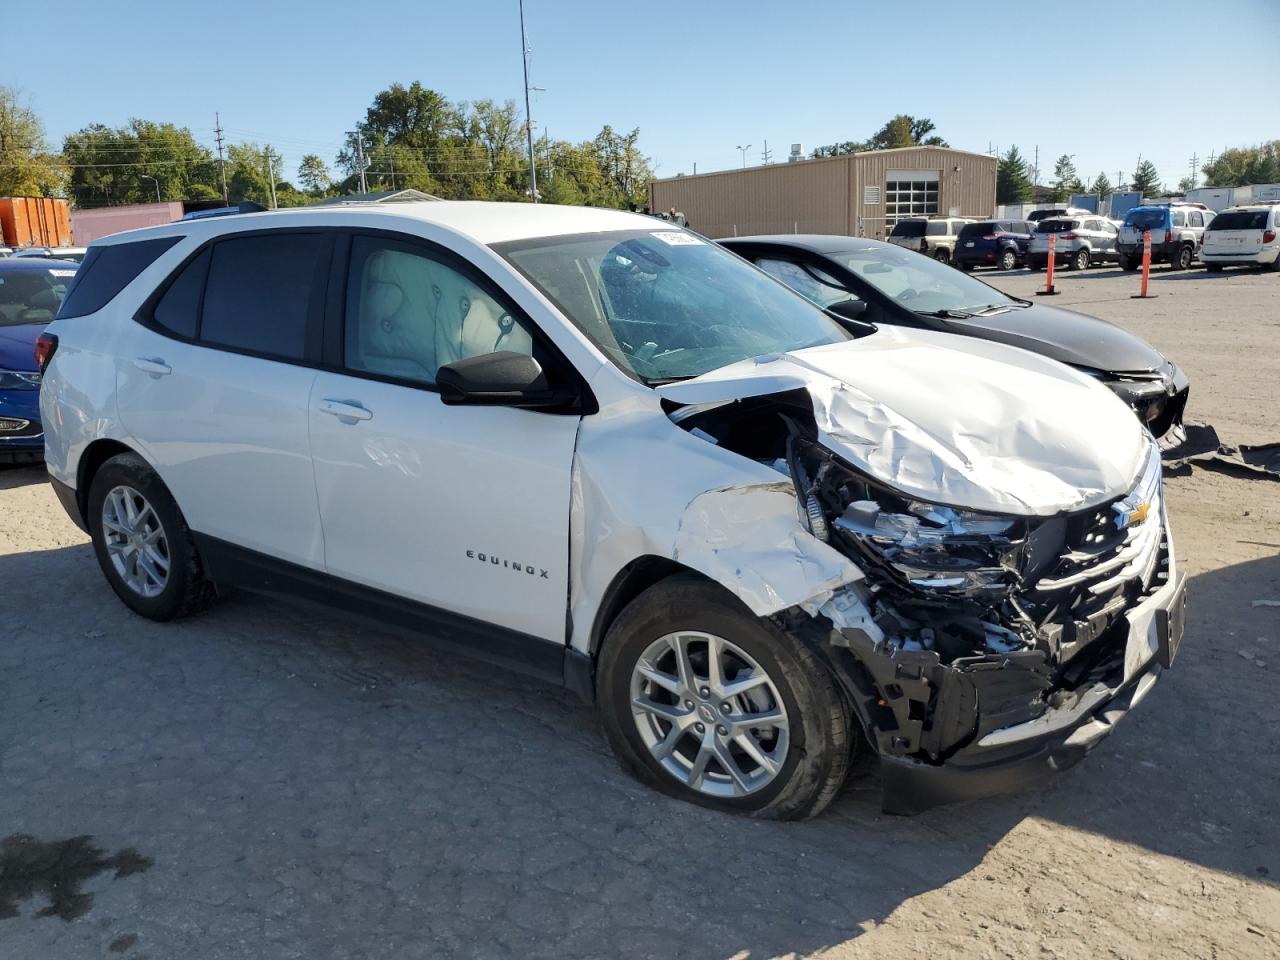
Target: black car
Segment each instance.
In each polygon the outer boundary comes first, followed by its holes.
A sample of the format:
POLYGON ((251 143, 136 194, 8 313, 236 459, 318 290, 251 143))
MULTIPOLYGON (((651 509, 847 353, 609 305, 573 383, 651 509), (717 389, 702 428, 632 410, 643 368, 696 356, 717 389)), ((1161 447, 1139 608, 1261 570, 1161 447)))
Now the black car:
POLYGON ((776 235, 739 237, 717 241, 813 301, 838 314, 880 324, 892 324, 971 336, 1020 347, 1065 363, 1100 380, 1130 405, 1157 438, 1180 439, 1182 418, 1189 393, 1189 380, 1183 371, 1144 340, 1101 319, 1089 315, 1011 297, 973 277, 913 252, 877 240, 830 235, 776 235))

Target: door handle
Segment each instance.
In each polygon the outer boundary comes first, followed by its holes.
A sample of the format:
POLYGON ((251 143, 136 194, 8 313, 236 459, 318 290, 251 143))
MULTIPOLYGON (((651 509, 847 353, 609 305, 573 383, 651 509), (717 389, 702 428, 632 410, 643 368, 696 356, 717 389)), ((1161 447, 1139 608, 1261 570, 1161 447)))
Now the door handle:
POLYGON ((318 410, 322 413, 337 417, 345 422, 351 422, 369 420, 373 417, 373 413, 356 401, 332 399, 327 398, 320 401, 318 410))
POLYGON ((171 367, 160 358, 151 358, 139 357, 134 359, 134 364, 136 368, 151 375, 154 378, 171 374, 171 367))

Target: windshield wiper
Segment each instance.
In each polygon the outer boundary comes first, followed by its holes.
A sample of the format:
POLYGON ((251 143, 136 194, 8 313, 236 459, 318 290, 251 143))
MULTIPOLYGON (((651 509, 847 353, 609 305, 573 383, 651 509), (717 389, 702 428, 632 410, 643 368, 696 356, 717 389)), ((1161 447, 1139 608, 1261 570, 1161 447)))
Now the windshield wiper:
POLYGON ((942 309, 933 311, 919 310, 912 311, 919 315, 927 316, 942 319, 952 318, 957 319, 964 319, 973 317, 975 314, 961 310, 949 309, 942 309))

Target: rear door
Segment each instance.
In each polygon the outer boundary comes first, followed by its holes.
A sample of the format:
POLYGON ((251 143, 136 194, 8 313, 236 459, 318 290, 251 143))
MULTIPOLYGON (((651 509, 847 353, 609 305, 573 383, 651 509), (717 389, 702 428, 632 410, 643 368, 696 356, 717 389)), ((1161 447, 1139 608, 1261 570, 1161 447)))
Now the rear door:
POLYGON ((329 264, 331 236, 323 232, 275 230, 227 236, 207 246, 182 266, 140 312, 136 336, 117 366, 117 399, 120 420, 155 464, 194 532, 319 570, 324 560, 308 438, 308 403, 319 353, 323 285, 329 264))
POLYGON ((570 482, 579 416, 501 406, 445 406, 436 387, 436 372, 443 364, 496 351, 531 353, 550 375, 558 365, 521 311, 482 273, 444 248, 408 237, 359 233, 343 240, 338 257, 346 292, 330 301, 330 343, 325 352, 335 370, 320 371, 311 390, 308 412, 315 485, 324 532, 325 567, 333 575, 394 595, 561 645, 565 642, 568 584, 570 482))

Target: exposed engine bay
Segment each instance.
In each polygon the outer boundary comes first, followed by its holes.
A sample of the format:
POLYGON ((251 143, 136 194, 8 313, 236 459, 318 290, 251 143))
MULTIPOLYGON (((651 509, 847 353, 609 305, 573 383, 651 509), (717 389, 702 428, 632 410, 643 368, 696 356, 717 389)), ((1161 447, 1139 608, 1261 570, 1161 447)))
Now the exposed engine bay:
POLYGON ((792 479, 799 508, 797 520, 812 536, 846 555, 863 573, 863 578, 838 592, 818 611, 832 624, 821 641, 879 752, 937 762, 994 731, 1035 720, 1102 679, 1115 680, 1123 673, 1128 624, 1123 614, 1167 579, 1159 456, 1155 443, 1129 493, 1102 505, 1042 518, 978 512, 912 498, 861 472, 819 441, 809 393, 798 390, 762 397, 667 410, 671 420, 705 440, 768 465, 792 479))

